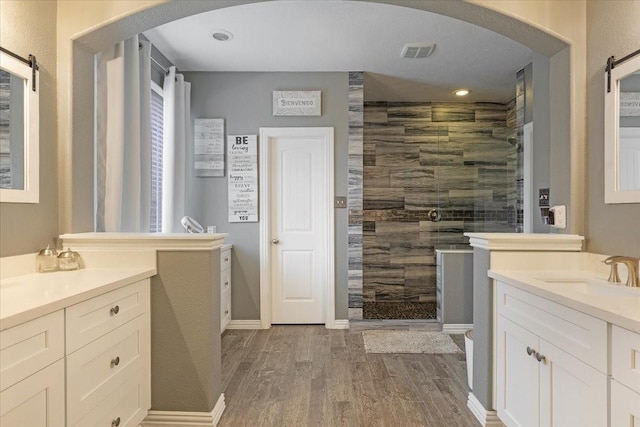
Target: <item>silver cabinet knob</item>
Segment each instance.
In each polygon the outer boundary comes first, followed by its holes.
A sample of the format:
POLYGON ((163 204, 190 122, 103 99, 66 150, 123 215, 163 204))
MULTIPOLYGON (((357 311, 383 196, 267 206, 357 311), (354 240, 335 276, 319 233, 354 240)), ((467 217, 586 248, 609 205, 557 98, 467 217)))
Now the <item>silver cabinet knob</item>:
POLYGON ((543 355, 537 352, 535 356, 538 362, 544 363, 544 362, 546 359, 547 358, 543 355))
POLYGON ((111 368, 112 368, 119 365, 120 361, 120 360, 119 356, 111 360, 111 368))
POLYGON ((280 243, 279 239, 277 238, 272 239, 272 244, 276 244, 276 245, 280 243))
POLYGON ((117 305, 110 309, 110 313, 113 317, 113 315, 117 315, 119 312, 119 306, 117 305))
POLYGON ((117 418, 113 420, 111 424, 112 426, 113 427, 117 427, 119 426, 121 422, 121 418, 119 417, 117 417, 117 418))
POLYGON ((532 348, 528 346, 526 350, 527 354, 530 356, 534 354, 535 352, 532 348))

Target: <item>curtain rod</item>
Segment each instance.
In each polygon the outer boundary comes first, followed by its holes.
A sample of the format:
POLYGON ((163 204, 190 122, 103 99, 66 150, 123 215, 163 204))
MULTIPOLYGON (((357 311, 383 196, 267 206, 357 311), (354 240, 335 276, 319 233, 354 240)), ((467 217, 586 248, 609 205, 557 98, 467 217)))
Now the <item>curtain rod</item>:
POLYGON ((613 55, 607 59, 606 67, 605 71, 607 72, 607 92, 611 92, 611 72, 617 65, 630 59, 640 54, 640 49, 633 52, 618 60, 617 61, 613 55))
POLYGON ((165 73, 165 75, 169 75, 169 70, 165 67, 153 57, 150 57, 151 61, 165 73))

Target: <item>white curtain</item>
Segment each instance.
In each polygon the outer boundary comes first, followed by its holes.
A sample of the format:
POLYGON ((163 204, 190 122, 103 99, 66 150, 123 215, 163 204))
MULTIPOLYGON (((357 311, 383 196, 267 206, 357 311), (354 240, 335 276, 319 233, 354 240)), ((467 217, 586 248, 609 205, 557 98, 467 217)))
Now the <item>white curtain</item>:
POLYGON ((149 42, 141 41, 135 36, 118 44, 109 50, 96 55, 96 183, 96 231, 106 231, 149 232, 151 192, 151 139, 150 118, 150 58, 151 46, 149 42))
POLYGON ((191 89, 190 83, 184 81, 184 76, 176 73, 176 69, 172 66, 165 77, 163 88, 164 107, 163 156, 162 213, 162 232, 185 232, 180 222, 181 218, 185 215, 186 199, 186 151, 188 143, 191 139, 190 96, 191 89))

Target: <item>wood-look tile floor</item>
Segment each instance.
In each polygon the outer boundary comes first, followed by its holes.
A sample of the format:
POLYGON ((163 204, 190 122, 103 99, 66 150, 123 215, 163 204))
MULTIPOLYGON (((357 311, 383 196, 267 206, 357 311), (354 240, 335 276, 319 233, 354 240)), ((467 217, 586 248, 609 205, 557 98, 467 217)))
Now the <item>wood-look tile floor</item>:
MULTIPOLYGON (((467 391, 465 354, 445 355, 411 354, 366 354, 361 331, 368 328, 365 323, 352 326, 351 330, 328 330, 321 326, 274 326, 268 330, 227 330, 222 336, 222 375, 226 407, 219 426, 395 426, 474 427, 480 425, 466 405, 467 391)), ((453 335, 454 341, 464 350, 463 335, 453 335)))

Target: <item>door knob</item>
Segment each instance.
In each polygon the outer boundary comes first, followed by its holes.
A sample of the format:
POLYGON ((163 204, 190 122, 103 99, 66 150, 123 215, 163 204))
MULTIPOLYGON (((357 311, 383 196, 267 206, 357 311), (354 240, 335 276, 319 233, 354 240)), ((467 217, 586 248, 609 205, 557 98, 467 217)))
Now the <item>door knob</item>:
POLYGON ((280 243, 279 239, 277 238, 273 238, 271 242, 276 245, 280 243))

